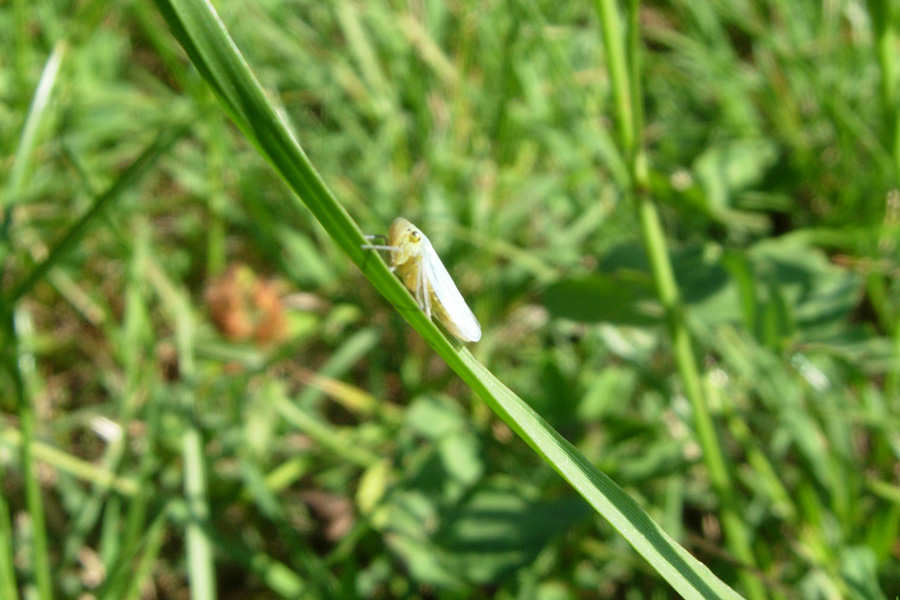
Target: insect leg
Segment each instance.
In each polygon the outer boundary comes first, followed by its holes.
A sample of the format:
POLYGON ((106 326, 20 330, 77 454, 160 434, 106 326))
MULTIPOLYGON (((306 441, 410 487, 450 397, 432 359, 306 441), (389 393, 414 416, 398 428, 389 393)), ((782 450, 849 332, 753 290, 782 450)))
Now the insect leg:
POLYGON ((420 276, 422 288, 422 293, 424 297, 425 310, 427 318, 431 319, 431 309, 430 296, 428 288, 428 282, 426 277, 422 273, 422 268, 420 264, 420 276))
POLYGON ((416 281, 415 298, 418 305, 420 309, 424 310, 424 306, 422 300, 421 293, 421 289, 422 275, 420 270, 416 276, 416 281))
POLYGON ((423 275, 421 269, 417 271, 416 278, 415 294, 415 298, 420 309, 424 311, 425 310, 425 306, 422 293, 423 275))
POLYGON ((361 249, 382 250, 396 252, 400 251, 400 248, 395 246, 382 245, 370 244, 361 245, 361 249))

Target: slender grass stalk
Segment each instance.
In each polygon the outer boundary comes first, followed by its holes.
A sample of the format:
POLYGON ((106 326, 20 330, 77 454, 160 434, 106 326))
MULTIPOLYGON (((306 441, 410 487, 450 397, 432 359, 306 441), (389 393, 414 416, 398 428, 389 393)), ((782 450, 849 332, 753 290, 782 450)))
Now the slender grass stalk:
POLYGON ((881 91, 888 127, 889 138, 888 139, 889 151, 894 161, 896 185, 900 186, 900 112, 898 84, 897 51, 897 36, 896 27, 897 13, 896 3, 889 0, 869 0, 869 6, 875 37, 876 56, 880 67, 881 77, 881 91))
MULTIPOLYGON (((869 8, 874 28, 876 52, 881 74, 881 92, 887 125, 889 151, 893 159, 895 192, 900 192, 900 88, 898 88, 897 45, 897 3, 890 0, 869 0, 869 8)), ((884 387, 885 397, 892 400, 892 407, 897 410, 900 393, 900 319, 895 318, 893 335, 892 366, 886 375, 884 387)), ((883 516, 884 522, 889 525, 884 530, 891 531, 890 525, 896 523, 900 517, 900 507, 895 503, 883 516)), ((870 285, 869 289, 883 291, 886 286, 882 278, 874 273, 869 278, 877 285, 870 285)), ((883 549, 889 548, 891 541, 881 543, 883 549)), ((893 209, 888 205, 885 212, 893 209)))
POLYGON ((214 559, 212 542, 207 535, 204 526, 209 520, 209 510, 207 494, 206 473, 202 437, 197 425, 191 425, 185 430, 183 440, 184 468, 184 485, 189 514, 189 519, 185 525, 187 540, 187 556, 188 574, 191 587, 191 598, 195 600, 214 600, 216 596, 214 559))
MULTIPOLYGON (((13 557, 13 534, 9 514, 9 506, 3 494, 0 494, 0 597, 18 600, 13 557)), ((6 479, 6 470, 4 465, 0 462, 0 485, 6 479)))
MULTIPOLYGON (((900 190, 900 92, 897 85, 898 75, 896 52, 896 26, 895 3, 888 0, 869 0, 869 10, 874 28, 876 56, 880 67, 882 100, 884 108, 888 135, 887 143, 894 165, 894 186, 900 190)), ((895 319, 893 341, 894 368, 888 372, 885 383, 885 393, 887 397, 896 399, 900 390, 900 319, 895 319)))
POLYGON ((640 48, 641 44, 640 31, 640 0, 628 0, 628 14, 629 18, 626 32, 627 38, 627 56, 629 91, 631 102, 633 130, 633 137, 636 145, 635 152, 643 152, 642 135, 644 124, 644 112, 641 73, 641 57, 640 48))
POLYGON ((625 155, 629 160, 633 155, 637 142, 637 132, 633 109, 634 105, 626 55, 621 41, 625 33, 622 28, 622 20, 619 15, 617 0, 595 0, 595 8, 600 18, 600 24, 602 31, 602 40, 610 74, 620 140, 625 155))
MULTIPOLYGON (((649 195, 649 176, 646 155, 640 142, 641 101, 638 66, 637 12, 639 8, 639 0, 629 0, 629 32, 623 31, 616 0, 596 0, 595 5, 600 19, 622 145, 631 171, 631 187, 627 192, 636 208, 645 246, 659 298, 665 310, 676 364, 685 394, 691 404, 697 436, 713 487, 720 502, 720 515, 728 547, 737 558, 754 569, 757 565, 750 542, 750 535, 739 513, 729 471, 705 397, 691 339, 656 205, 649 195)), ((742 570, 741 580, 750 598, 755 600, 765 598, 763 584, 747 570, 742 570)))
POLYGON ((191 598, 195 600, 216 600, 215 570, 213 545, 207 533, 210 511, 208 502, 207 479, 204 446, 200 429, 194 418, 196 396, 193 389, 194 374, 194 345, 192 321, 188 299, 177 293, 174 304, 177 331, 176 335, 181 383, 182 404, 188 418, 182 440, 184 465, 184 490, 189 516, 186 525, 186 545, 188 572, 191 588, 191 598))
POLYGON ((38 596, 41 600, 50 600, 52 596, 49 551, 41 487, 37 474, 33 448, 35 440, 36 419, 34 411, 33 398, 29 382, 34 375, 35 361, 31 348, 32 327, 30 317, 24 309, 17 308, 12 315, 11 330, 16 350, 16 364, 13 370, 15 381, 22 435, 22 449, 21 453, 22 467, 25 484, 26 504, 32 531, 33 582, 38 596))

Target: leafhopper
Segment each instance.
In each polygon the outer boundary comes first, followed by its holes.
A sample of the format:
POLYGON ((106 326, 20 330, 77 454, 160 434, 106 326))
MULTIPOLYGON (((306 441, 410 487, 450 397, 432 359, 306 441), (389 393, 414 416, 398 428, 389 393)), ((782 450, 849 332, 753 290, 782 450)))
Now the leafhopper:
MULTIPOLYGON (((384 250, 391 253, 390 269, 399 275, 404 284, 413 294, 420 308, 431 318, 432 314, 455 336, 464 342, 477 342, 481 337, 481 328, 476 318, 466 303, 426 235, 408 220, 401 217, 391 223, 386 245, 371 244, 363 245, 364 249, 384 250)), ((384 236, 366 236, 370 239, 384 236)))

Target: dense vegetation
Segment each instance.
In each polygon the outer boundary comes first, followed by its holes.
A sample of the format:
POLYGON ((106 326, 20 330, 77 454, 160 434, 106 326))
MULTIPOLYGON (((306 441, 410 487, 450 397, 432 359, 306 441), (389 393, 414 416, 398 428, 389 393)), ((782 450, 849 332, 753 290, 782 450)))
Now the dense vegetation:
POLYGON ((413 2, 218 1, 223 30, 199 0, 0 2, 0 598, 22 598, 603 598, 728 597, 729 587, 751 599, 893 598, 900 590, 900 89, 898 85, 900 10, 891 0, 652 2, 413 2), (361 250, 361 233, 383 234, 399 214, 426 231, 482 324, 484 339, 465 348, 428 321, 374 252, 361 250))

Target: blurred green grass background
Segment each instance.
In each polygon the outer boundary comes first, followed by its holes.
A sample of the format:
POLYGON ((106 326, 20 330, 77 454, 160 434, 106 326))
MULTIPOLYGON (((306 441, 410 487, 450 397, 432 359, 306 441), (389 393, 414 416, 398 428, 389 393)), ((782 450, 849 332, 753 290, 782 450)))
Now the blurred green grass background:
MULTIPOLYGON (((429 235, 485 329, 473 353, 723 580, 750 598, 893 598, 900 589, 900 530, 898 357, 900 353, 900 129, 896 68, 900 12, 888 0, 628 3, 633 56, 640 137, 630 149, 620 124, 603 16, 610 3, 332 2, 216 2, 228 31, 329 187, 366 233, 384 233, 394 216, 407 216, 429 235), (725 461, 727 492, 705 460, 690 387, 673 340, 673 320, 685 324, 725 461), (658 210, 683 307, 661 301, 638 202, 643 198, 658 210), (734 528, 745 536, 749 556, 733 545, 734 528)), ((464 385, 375 290, 311 215, 296 211, 289 189, 229 119, 151 2, 0 2, 0 246, 4 368, 0 375, 0 598, 332 598, 673 598, 671 586, 464 385)))

